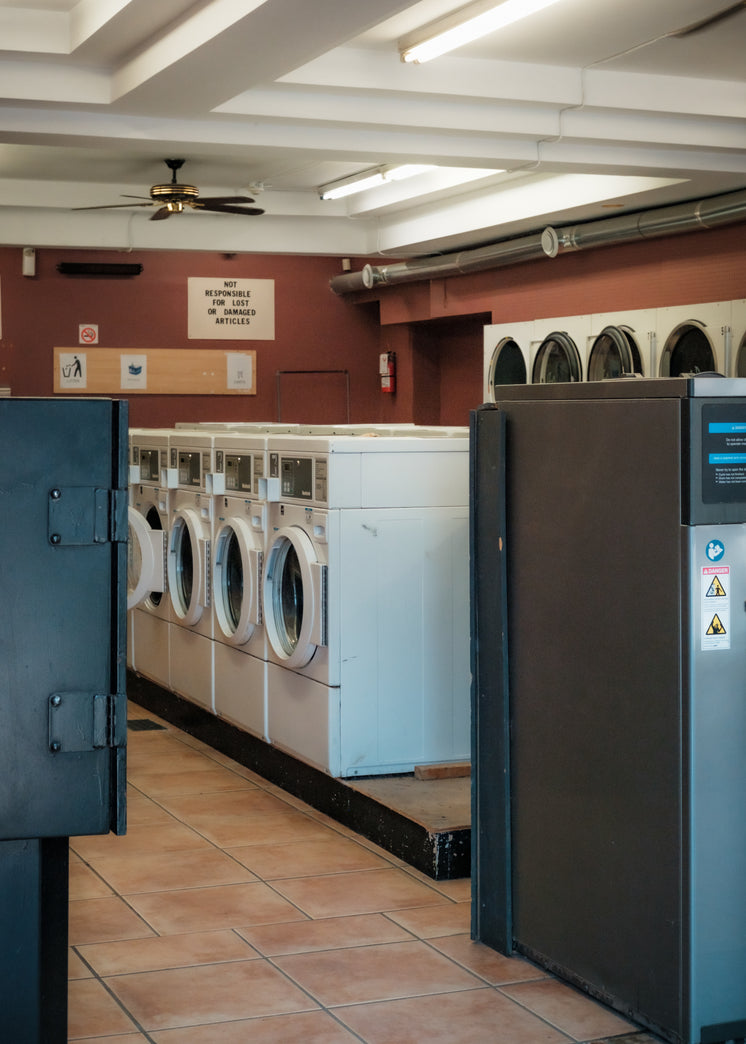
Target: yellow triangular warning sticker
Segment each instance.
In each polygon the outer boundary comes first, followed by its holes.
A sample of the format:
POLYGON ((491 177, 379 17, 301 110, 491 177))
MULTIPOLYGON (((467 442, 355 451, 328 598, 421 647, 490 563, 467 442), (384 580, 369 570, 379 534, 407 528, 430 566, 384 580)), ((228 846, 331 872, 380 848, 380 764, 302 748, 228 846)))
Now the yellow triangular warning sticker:
POLYGON ((718 615, 715 614, 706 632, 706 635, 725 635, 726 631, 718 615))
POLYGON ((706 597, 725 597, 726 593, 719 578, 716 575, 713 579, 711 584, 706 593, 706 597))

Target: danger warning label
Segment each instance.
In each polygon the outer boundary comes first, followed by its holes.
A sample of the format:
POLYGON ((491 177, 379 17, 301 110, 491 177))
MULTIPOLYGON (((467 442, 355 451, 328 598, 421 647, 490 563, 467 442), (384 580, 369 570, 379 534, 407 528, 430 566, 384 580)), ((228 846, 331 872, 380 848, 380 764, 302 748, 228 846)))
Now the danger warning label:
POLYGON ((730 648, 730 599, 729 595, 730 583, 730 567, 721 563, 716 566, 704 566, 701 570, 701 650, 722 650, 730 648))

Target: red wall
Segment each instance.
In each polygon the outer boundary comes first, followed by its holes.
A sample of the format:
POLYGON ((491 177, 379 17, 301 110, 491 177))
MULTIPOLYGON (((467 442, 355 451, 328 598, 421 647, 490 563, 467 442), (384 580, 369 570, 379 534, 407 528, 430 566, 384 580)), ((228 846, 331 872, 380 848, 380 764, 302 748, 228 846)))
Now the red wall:
MULTIPOLYGON (((76 347, 79 323, 99 323, 101 346, 137 348, 163 347, 229 349, 253 348, 257 353, 257 396, 131 396, 130 421, 133 425, 169 425, 181 420, 278 419, 277 371, 348 371, 351 421, 412 421, 428 424, 467 424, 469 410, 482 402, 483 324, 553 316, 746 298, 746 256, 743 224, 726 228, 566 254, 485 272, 338 296, 329 289, 329 279, 342 271, 337 258, 146 251, 129 253, 38 249, 35 278, 21 276, 21 248, 0 248, 0 290, 2 294, 2 337, 0 341, 0 385, 10 385, 14 395, 51 395, 53 384, 53 346, 76 347), (187 280, 189 276, 224 278, 270 278, 275 280, 276 336, 274 341, 188 341, 187 336, 187 280), (143 273, 133 278, 63 277, 55 269, 60 260, 115 260, 142 263, 143 273), (379 351, 397 352, 397 391, 392 395, 381 393, 377 374, 379 351)), ((345 376, 293 374, 281 378, 282 420, 343 423, 345 376)))
MULTIPOLYGON (((216 351, 256 349, 258 393, 254 396, 129 396, 131 425, 170 425, 179 420, 228 419, 277 420, 277 371, 347 370, 349 374, 351 421, 379 420, 375 413, 379 405, 378 380, 379 325, 377 305, 362 307, 331 292, 328 280, 342 270, 336 258, 147 251, 127 253, 106 251, 36 250, 36 276, 22 277, 20 248, 1 248, 0 253, 0 288, 2 308, 2 338, 0 342, 0 385, 9 385, 16 396, 53 394, 53 347, 77 347, 79 323, 98 323, 100 348, 208 348, 216 351), (188 340, 187 333, 187 277, 258 278, 275 280, 275 341, 188 340), (61 276, 55 268, 61 260, 142 263, 143 272, 135 277, 61 276)), ((294 382, 307 381, 307 390, 286 397, 282 420, 337 422, 347 419, 337 411, 346 409, 333 388, 335 401, 326 402, 325 381, 324 376, 293 377, 294 382)))

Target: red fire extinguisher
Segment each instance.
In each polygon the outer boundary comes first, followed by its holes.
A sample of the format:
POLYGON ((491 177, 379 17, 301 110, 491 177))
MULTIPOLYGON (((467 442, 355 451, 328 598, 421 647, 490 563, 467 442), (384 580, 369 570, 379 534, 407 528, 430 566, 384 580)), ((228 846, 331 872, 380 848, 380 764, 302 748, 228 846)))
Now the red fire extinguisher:
POLYGON ((379 372, 381 387, 381 391, 385 393, 394 393, 396 389, 396 352, 387 351, 380 353, 379 360, 379 372))

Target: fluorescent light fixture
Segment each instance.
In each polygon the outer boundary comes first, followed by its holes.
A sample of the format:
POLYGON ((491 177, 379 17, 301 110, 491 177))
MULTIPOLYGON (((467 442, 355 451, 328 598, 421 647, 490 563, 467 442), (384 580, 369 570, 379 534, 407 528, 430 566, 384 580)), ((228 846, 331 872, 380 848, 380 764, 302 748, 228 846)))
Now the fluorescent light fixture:
POLYGON ((408 63, 422 63, 471 42, 550 6, 558 0, 505 0, 498 4, 491 0, 481 0, 481 2, 470 4, 399 41, 401 60, 408 63))
POLYGON ((429 165, 406 164, 392 167, 386 166, 366 170, 323 186, 319 190, 320 199, 325 200, 337 199, 383 185, 391 181, 396 181, 426 172, 433 168, 429 165))

